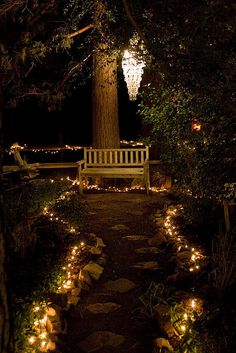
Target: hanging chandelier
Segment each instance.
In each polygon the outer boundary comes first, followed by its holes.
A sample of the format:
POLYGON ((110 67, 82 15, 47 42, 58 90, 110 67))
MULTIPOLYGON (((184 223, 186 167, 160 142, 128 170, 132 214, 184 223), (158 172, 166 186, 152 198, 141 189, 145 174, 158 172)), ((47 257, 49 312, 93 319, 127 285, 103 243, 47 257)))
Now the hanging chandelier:
POLYGON ((130 100, 133 101, 137 99, 138 90, 140 86, 141 81, 143 72, 143 68, 145 67, 145 63, 143 59, 137 57, 137 56, 134 51, 129 50, 125 50, 123 55, 122 62, 122 67, 124 75, 125 80, 127 85, 129 97, 130 100))

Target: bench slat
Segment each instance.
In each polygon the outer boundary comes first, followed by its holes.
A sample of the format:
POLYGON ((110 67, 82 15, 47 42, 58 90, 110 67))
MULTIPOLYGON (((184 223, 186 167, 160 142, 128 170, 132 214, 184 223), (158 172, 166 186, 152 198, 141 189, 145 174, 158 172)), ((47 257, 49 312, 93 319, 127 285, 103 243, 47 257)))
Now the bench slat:
POLYGON ((120 164, 123 164, 123 153, 124 152, 120 151, 120 157, 119 155, 120 159, 119 157, 120 161, 119 159, 120 164))
POLYGON ((115 156, 115 164, 119 163, 118 162, 118 155, 117 151, 114 152, 115 156))

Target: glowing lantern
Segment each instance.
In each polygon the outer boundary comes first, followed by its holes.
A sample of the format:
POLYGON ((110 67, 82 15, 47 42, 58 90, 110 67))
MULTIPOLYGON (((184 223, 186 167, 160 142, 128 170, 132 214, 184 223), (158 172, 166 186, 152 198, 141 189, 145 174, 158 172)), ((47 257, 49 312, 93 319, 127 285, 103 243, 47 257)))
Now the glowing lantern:
POLYGON ((123 56, 122 63, 122 67, 124 75, 128 90, 129 98, 132 101, 136 100, 142 77, 143 71, 144 66, 145 68, 145 62, 140 58, 135 57, 135 55, 133 51, 125 50, 123 56))
POLYGON ((192 131, 200 131, 201 129, 201 124, 199 120, 195 119, 194 120, 193 118, 191 127, 192 131))

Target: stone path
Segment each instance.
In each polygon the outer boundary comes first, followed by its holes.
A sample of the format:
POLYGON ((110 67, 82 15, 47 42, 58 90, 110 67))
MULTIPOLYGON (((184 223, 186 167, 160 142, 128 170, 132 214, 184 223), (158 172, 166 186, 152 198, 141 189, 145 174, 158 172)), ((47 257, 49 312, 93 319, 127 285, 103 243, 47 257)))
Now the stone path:
POLYGON ((151 215, 158 210, 162 210, 167 201, 167 196, 160 194, 148 196, 141 194, 114 194, 85 194, 85 200, 88 205, 88 212, 83 232, 94 233, 103 240, 106 245, 105 252, 108 256, 108 260, 101 277, 84 296, 77 306, 72 308, 68 314, 68 332, 65 352, 72 353, 87 353, 91 352, 102 353, 146 353, 152 351, 151 343, 157 333, 150 332, 145 322, 140 323, 135 316, 136 309, 140 304, 139 297, 152 281, 157 281, 166 274, 161 264, 165 263, 165 258, 157 244, 161 242, 152 222, 151 215))

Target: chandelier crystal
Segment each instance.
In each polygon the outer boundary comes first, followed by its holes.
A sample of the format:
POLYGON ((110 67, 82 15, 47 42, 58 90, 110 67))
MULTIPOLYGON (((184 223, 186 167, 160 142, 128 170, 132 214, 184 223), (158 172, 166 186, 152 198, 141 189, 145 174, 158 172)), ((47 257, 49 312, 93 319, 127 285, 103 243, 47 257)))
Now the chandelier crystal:
POLYGON ((122 67, 124 75, 128 90, 129 98, 132 101, 136 100, 142 77, 143 71, 144 66, 145 68, 145 61, 140 58, 138 58, 134 51, 129 50, 125 50, 123 55, 122 62, 122 67))

